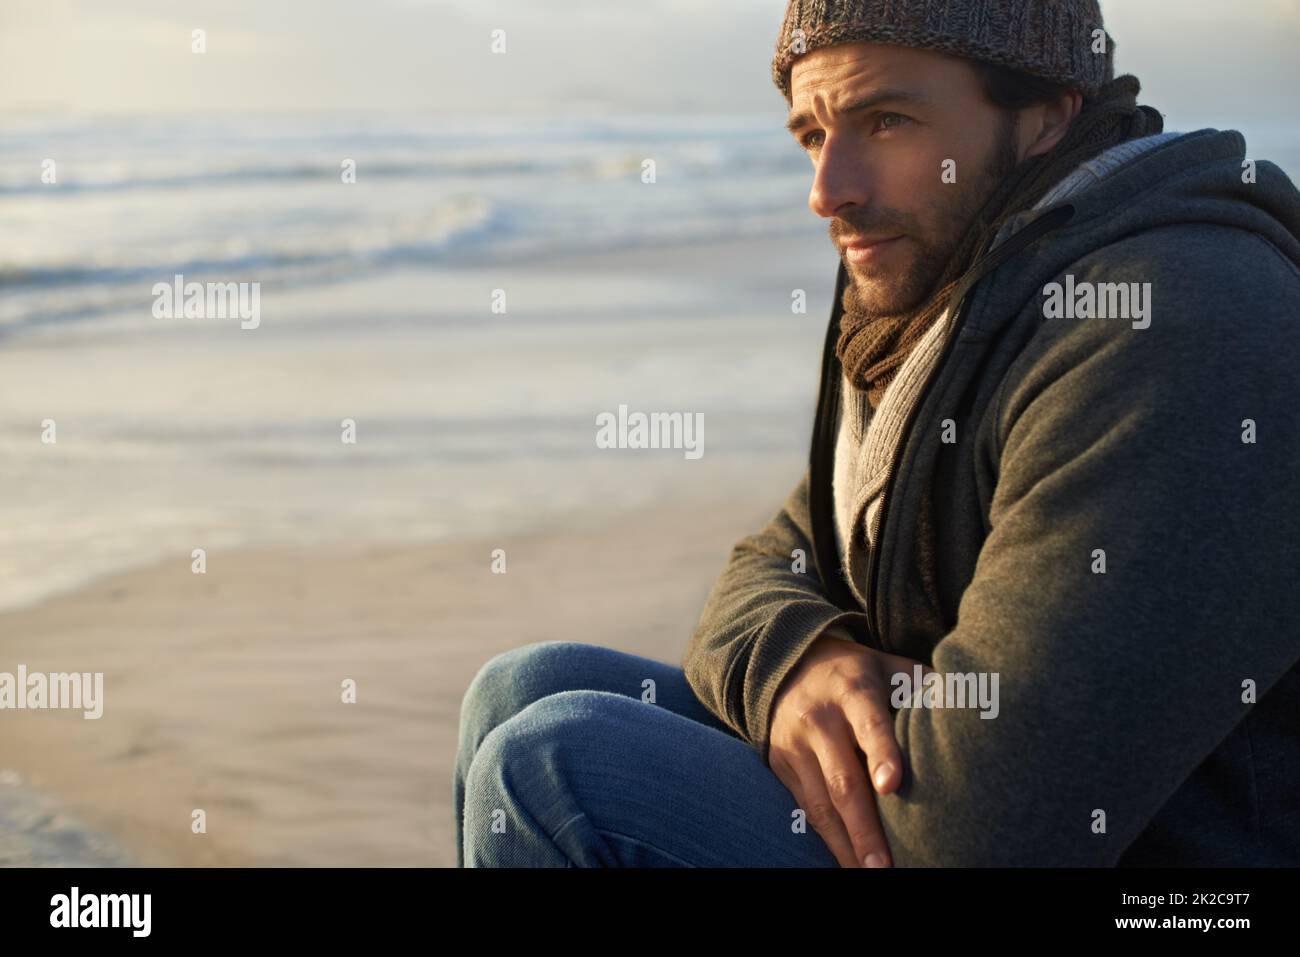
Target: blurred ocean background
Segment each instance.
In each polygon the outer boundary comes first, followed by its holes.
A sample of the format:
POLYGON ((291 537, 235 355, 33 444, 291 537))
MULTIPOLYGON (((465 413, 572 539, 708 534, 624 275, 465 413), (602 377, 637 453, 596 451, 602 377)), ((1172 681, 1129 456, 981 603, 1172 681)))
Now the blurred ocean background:
POLYGON ((434 540, 523 530, 577 515, 713 494, 719 483, 798 465, 810 426, 816 363, 837 262, 824 226, 807 211, 808 162, 771 119, 741 116, 446 120, 221 116, 14 122, 0 145, 0 449, 7 475, 0 505, 0 608, 31 601, 112 570, 204 548, 276 543, 434 540), (679 452, 601 451, 594 445, 595 415, 623 404, 634 410, 705 413, 705 459, 687 463, 679 452), (155 319, 152 288, 178 274, 188 281, 260 282, 261 327, 241 330, 237 319, 155 319), (338 439, 344 417, 359 423, 355 447, 338 439), (809 294, 808 315, 791 314, 795 287, 809 294), (45 419, 55 420, 56 444, 38 441, 45 419), (45 158, 55 159, 55 184, 40 181, 45 158), (507 295, 504 316, 490 311, 497 288, 507 295), (355 162, 355 184, 343 183, 343 161, 355 162), (641 181, 646 159, 654 161, 655 183, 641 181))
POLYGON ((200 281, 254 271, 263 283, 290 284, 339 282, 389 268, 517 263, 563 253, 772 235, 807 228, 810 216, 800 199, 808 164, 769 117, 494 118, 425 120, 270 116, 238 118, 119 118, 85 122, 13 121, 0 145, 0 191, 6 236, 0 268, 5 293, 0 318, 3 328, 87 318, 139 306, 141 286, 177 272, 200 281), (664 189, 643 189, 640 180, 643 159, 654 159, 664 189), (354 187, 341 189, 341 164, 349 158, 359 167, 354 187), (57 184, 42 183, 37 162, 56 157, 57 184))

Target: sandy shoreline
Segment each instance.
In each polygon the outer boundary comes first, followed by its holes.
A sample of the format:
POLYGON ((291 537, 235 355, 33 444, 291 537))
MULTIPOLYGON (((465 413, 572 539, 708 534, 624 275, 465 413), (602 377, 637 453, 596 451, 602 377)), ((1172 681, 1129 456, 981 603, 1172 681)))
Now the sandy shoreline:
POLYGON ((96 867, 131 866, 134 862, 115 842, 68 815, 60 804, 48 795, 26 785, 20 776, 9 768, 0 771, 0 867, 47 867, 51 866, 96 867))
POLYGON ((562 522, 550 533, 465 543, 308 549, 271 549, 209 553, 207 575, 193 575, 187 558, 103 578, 74 593, 0 616, 0 662, 41 670, 105 671, 104 716, 96 722, 66 711, 1 713, 0 768, 13 769, 146 865, 453 865, 450 783, 460 699, 477 669, 495 653, 535 641, 563 639, 608 645, 664 661, 679 662, 710 586, 735 540, 766 522, 797 475, 770 474, 740 496, 710 507, 676 506, 562 522), (191 812, 199 807, 207 814, 207 834, 191 834, 191 812), (491 574, 491 549, 506 549, 507 573, 491 574), (340 702, 341 681, 357 681, 357 704, 340 702))

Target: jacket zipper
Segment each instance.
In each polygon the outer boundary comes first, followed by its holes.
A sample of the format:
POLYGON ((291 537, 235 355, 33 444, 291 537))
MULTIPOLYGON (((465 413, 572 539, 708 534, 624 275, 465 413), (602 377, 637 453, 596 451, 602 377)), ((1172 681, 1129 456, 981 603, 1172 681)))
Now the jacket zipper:
POLYGON ((877 599, 877 593, 879 569, 880 533, 892 489, 895 472, 902 458, 902 452, 910 436, 920 409, 928 397, 932 385, 946 361, 958 336, 965 303, 964 299, 952 305, 952 326, 948 332, 941 353, 909 415, 902 431, 897 445, 886 468, 884 483, 881 488, 881 500, 872 524, 869 542, 866 598, 868 603, 867 612, 872 631, 880 642, 883 631, 883 623, 878 616, 880 603, 877 599))

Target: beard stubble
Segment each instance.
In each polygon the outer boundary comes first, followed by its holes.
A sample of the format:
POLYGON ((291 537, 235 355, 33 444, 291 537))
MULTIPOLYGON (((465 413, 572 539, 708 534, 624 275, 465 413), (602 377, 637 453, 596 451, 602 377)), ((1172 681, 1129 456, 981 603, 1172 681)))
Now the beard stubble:
POLYGON ((959 191, 954 183, 948 187, 953 193, 931 204, 931 222, 948 225, 941 235, 925 235, 925 227, 916 215, 882 207, 856 210, 831 222, 831 237, 838 247, 842 235, 879 235, 895 230, 918 248, 917 252, 902 270, 862 282, 848 269, 849 283, 845 293, 845 308, 860 314, 882 316, 898 316, 913 312, 933 294, 952 257, 997 187, 1018 166, 1017 139, 1018 115, 1013 111, 1004 111, 993 147, 981 167, 977 180, 959 191))

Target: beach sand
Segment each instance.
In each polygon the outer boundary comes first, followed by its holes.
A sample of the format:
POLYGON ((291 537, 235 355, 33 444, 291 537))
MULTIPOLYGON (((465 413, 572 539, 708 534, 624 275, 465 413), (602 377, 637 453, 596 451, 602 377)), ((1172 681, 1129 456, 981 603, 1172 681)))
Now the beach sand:
POLYGON ((213 552, 205 575, 192 574, 188 559, 106 577, 75 593, 0 616, 0 653, 7 662, 20 649, 41 649, 23 660, 30 670, 103 670, 104 717, 87 721, 80 713, 15 711, 3 714, 0 765, 58 798, 83 821, 120 842, 143 865, 454 865, 451 782, 460 701, 475 672, 494 654, 532 642, 563 639, 604 645, 679 664, 710 586, 735 540, 766 522, 797 475, 775 472, 710 508, 665 506, 638 513, 574 515, 546 534, 454 544, 213 552), (206 834, 191 834, 191 813, 197 807, 207 812, 206 834), (506 574, 491 573, 491 551, 506 549, 506 574), (357 703, 341 703, 341 681, 357 681, 357 703))
POLYGON ((454 865, 451 775, 461 702, 472 677, 494 654, 539 641, 596 643, 679 665, 707 595, 736 541, 767 523, 803 472, 836 260, 820 234, 650 249, 625 249, 494 268, 381 274, 324 288, 266 289, 260 329, 152 321, 146 314, 49 325, 7 338, 0 354, 0 451, 8 469, 0 516, 0 671, 104 672, 104 717, 92 721, 73 711, 0 711, 0 858, 0 862, 127 862, 148 865, 454 865), (675 450, 597 449, 594 416, 623 402, 638 410, 698 411, 707 417, 705 456, 692 462, 675 450), (486 294, 508 277, 511 316, 485 315, 486 294), (340 446, 338 426, 344 415, 361 422, 357 446, 340 446), (808 314, 791 315, 791 290, 807 290, 808 314), (44 418, 58 420, 58 445, 39 441, 44 418), (191 549, 207 548, 207 573, 191 573, 191 549), (494 548, 506 550, 507 574, 491 573, 494 548), (357 682, 356 704, 341 702, 344 680, 357 682), (206 813, 206 834, 190 830, 194 810, 206 813))

